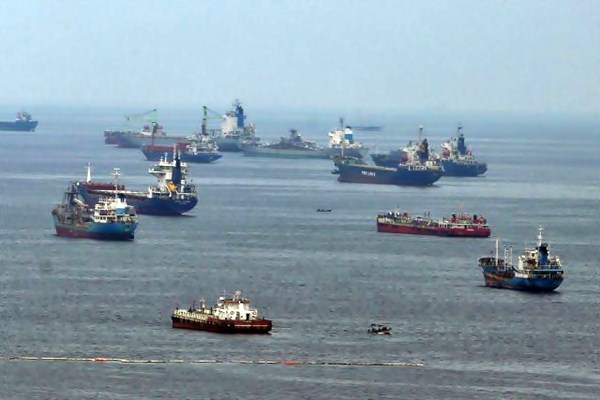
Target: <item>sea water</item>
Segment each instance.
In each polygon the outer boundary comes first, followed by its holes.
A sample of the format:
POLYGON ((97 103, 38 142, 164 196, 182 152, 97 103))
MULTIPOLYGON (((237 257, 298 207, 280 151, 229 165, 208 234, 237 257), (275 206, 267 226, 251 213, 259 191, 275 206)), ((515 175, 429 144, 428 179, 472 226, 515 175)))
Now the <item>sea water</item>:
MULTIPOLYGON (((141 151, 103 145, 102 130, 122 128, 118 110, 49 110, 39 113, 40 125, 35 133, 0 133, 0 398, 268 398, 382 398, 459 399, 492 397, 523 399, 592 399, 600 393, 600 278, 599 267, 600 131, 597 124, 544 119, 462 118, 466 141, 476 157, 488 163, 488 173, 478 178, 444 178, 428 188, 338 183, 328 160, 282 160, 225 153, 222 159, 210 165, 191 164, 188 170, 199 191, 199 205, 185 217, 141 216, 134 242, 111 242, 56 237, 50 213, 71 180, 85 178, 85 164, 91 161, 95 180, 110 180, 113 167, 121 168, 120 181, 132 189, 143 189, 154 182, 141 151), (566 279, 554 294, 537 294, 486 288, 476 260, 494 250, 496 236, 517 255, 533 244, 540 224, 553 251, 562 258, 566 279), (270 336, 236 336, 172 329, 169 314, 175 306, 186 307, 203 297, 209 303, 239 288, 274 325, 270 336), (456 212, 483 214, 491 225, 493 239, 446 238, 376 233, 375 215, 394 209, 440 217, 456 212), (393 328, 390 336, 368 336, 370 323, 385 323, 393 328), (332 213, 317 213, 317 208, 332 208, 332 213)), ((372 151, 387 151, 417 139, 418 122, 426 124, 425 133, 433 150, 455 133, 454 119, 427 120, 393 115, 362 116, 356 125, 386 124, 381 132, 355 133, 372 151)), ((327 131, 338 125, 335 116, 291 114, 287 118, 266 115, 256 123, 263 142, 287 135, 288 128, 298 128, 304 137, 325 144, 327 131)), ((174 112, 162 121, 170 134, 192 133, 198 123, 192 115, 174 112)))

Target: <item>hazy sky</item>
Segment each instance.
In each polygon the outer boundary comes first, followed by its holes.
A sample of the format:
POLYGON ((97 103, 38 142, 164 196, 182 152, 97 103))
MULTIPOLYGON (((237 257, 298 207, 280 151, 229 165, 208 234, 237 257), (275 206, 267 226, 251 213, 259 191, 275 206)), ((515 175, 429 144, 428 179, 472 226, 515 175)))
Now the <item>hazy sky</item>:
POLYGON ((227 108, 235 97, 254 108, 322 109, 425 110, 458 112, 501 111, 591 114, 600 112, 600 0, 539 1, 535 0, 361 1, 314 0, 244 1, 215 0, 209 1, 117 1, 1 0, 0 5, 0 105, 30 106, 39 105, 151 107, 197 107, 204 104, 227 108))

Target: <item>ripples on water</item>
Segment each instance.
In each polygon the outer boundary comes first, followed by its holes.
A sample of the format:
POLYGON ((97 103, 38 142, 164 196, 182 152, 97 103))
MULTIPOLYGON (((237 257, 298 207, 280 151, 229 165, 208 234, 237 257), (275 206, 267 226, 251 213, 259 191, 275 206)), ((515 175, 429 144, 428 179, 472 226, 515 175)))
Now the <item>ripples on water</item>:
MULTIPOLYGON (((0 354, 5 356, 109 357, 144 360, 221 360, 220 364, 138 364, 0 360, 0 397, 5 398, 274 398, 520 398, 595 398, 599 390, 598 237, 598 132, 585 132, 564 146, 558 136, 535 135, 540 141, 523 139, 524 131, 482 132, 466 127, 464 132, 476 155, 490 163, 486 177, 472 179, 444 178, 432 189, 336 183, 329 161, 246 158, 230 153, 213 165, 191 165, 191 171, 202 201, 189 217, 173 218, 142 216, 135 242, 118 243, 56 238, 49 213, 71 179, 83 178, 85 162, 92 161, 96 179, 108 179, 113 167, 120 167, 127 186, 140 188, 154 182, 145 171, 149 165, 139 151, 103 146, 101 134, 106 122, 101 117, 78 121, 56 118, 34 134, 1 134, 0 227, 0 354), (535 240, 537 224, 543 224, 549 241, 566 266, 566 280, 556 294, 540 295, 485 288, 476 260, 493 249, 494 241, 376 234, 375 214, 395 207, 415 213, 427 211, 438 217, 459 210, 485 214, 497 235, 518 252, 535 240), (270 336, 229 336, 170 329, 169 313, 176 306, 185 306, 202 295, 211 303, 220 293, 240 288, 275 324, 270 336), (407 361, 423 363, 422 367, 239 365, 236 360, 285 360, 331 362, 382 362, 407 361), (371 322, 384 322, 394 327, 391 337, 368 337, 365 332, 371 322), (333 208, 333 213, 315 213, 316 208, 333 208)), ((363 135, 371 148, 389 149, 415 138, 389 130, 363 135)), ((429 140, 435 146, 454 131, 449 126, 447 135, 439 128, 429 140)), ((275 138, 290 127, 264 123, 275 138)), ((322 140, 330 126, 323 121, 322 140)))

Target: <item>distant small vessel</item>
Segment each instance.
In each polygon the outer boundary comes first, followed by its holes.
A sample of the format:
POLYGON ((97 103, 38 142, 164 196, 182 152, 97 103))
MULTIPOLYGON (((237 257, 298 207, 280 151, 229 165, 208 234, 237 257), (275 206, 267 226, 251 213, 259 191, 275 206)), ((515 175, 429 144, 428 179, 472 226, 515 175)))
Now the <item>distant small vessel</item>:
POLYGON ((259 156, 266 157, 289 158, 321 158, 325 159, 329 158, 329 152, 324 148, 315 144, 315 141, 303 139, 300 133, 295 129, 291 129, 289 137, 281 137, 279 141, 274 143, 243 145, 244 156, 259 156))
POLYGON ((91 180, 91 167, 89 163, 86 168, 87 176, 86 180, 77 182, 75 186, 79 194, 87 203, 94 204, 103 196, 111 196, 117 193, 125 196, 130 204, 134 206, 138 214, 161 215, 181 215, 193 209, 197 203, 197 191, 195 185, 187 182, 188 168, 186 163, 182 163, 176 155, 175 160, 169 161, 164 157, 160 159, 158 163, 151 166, 147 171, 158 179, 157 185, 148 187, 147 191, 136 191, 126 190, 124 186, 108 182, 96 182, 91 180))
POLYGON ((33 120, 30 114, 24 111, 17 113, 15 121, 0 121, 0 131, 34 131, 38 124, 38 120, 33 120))
POLYGON ((392 328, 382 324, 378 324, 372 323, 367 331, 370 334, 386 335, 390 335, 391 333, 392 328))
POLYGON ((319 208, 318 210, 317 208, 317 212, 332 212, 332 209, 319 208))
POLYGON ((564 277, 564 271, 559 257, 550 254, 549 244, 543 241, 543 229, 540 225, 538 229, 537 246, 534 248, 528 248, 519 256, 517 266, 513 265, 512 258, 512 248, 504 248, 504 258, 499 258, 498 251, 498 241, 496 241, 496 250, 495 257, 481 257, 478 261, 479 265, 482 270, 486 286, 490 287, 542 292, 552 291, 559 287, 564 277))
POLYGON ((413 216, 405 212, 391 211, 377 216, 377 232, 428 235, 451 237, 489 237, 491 233, 487 220, 482 215, 460 213, 452 214, 450 218, 432 219, 427 212, 424 216, 413 216))
POLYGON ((444 174, 448 176, 473 177, 484 174, 487 170, 487 164, 484 162, 476 160, 473 156, 471 150, 466 147, 464 136, 461 132, 462 126, 457 127, 457 138, 452 137, 452 138, 441 145, 443 149, 441 159, 441 163, 444 170, 444 174))
POLYGON ((92 208, 78 197, 78 192, 75 184, 71 183, 64 195, 62 203, 55 207, 52 211, 56 232, 58 236, 115 240, 132 240, 138 224, 137 216, 134 207, 128 205, 125 196, 118 194, 112 197, 101 197, 92 208))
POLYGON ((257 309, 252 307, 249 299, 242 297, 241 292, 237 290, 234 295, 229 297, 223 296, 219 297, 218 302, 214 307, 207 308, 202 298, 197 309, 194 305, 187 309, 176 308, 171 314, 172 326, 174 328, 208 331, 220 333, 226 333, 267 334, 272 328, 272 320, 259 317, 257 309))

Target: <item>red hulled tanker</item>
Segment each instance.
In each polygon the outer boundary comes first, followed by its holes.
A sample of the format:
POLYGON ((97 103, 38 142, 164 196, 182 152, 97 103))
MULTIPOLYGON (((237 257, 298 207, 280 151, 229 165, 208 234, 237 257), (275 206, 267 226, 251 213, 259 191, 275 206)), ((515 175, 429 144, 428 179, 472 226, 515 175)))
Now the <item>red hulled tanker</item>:
POLYGON ((450 218, 435 219, 430 218, 428 212, 423 216, 413 216, 404 212, 391 211, 377 216, 377 228, 378 232, 427 235, 454 237, 490 237, 491 231, 484 216, 465 214, 464 213, 454 214, 450 218))

